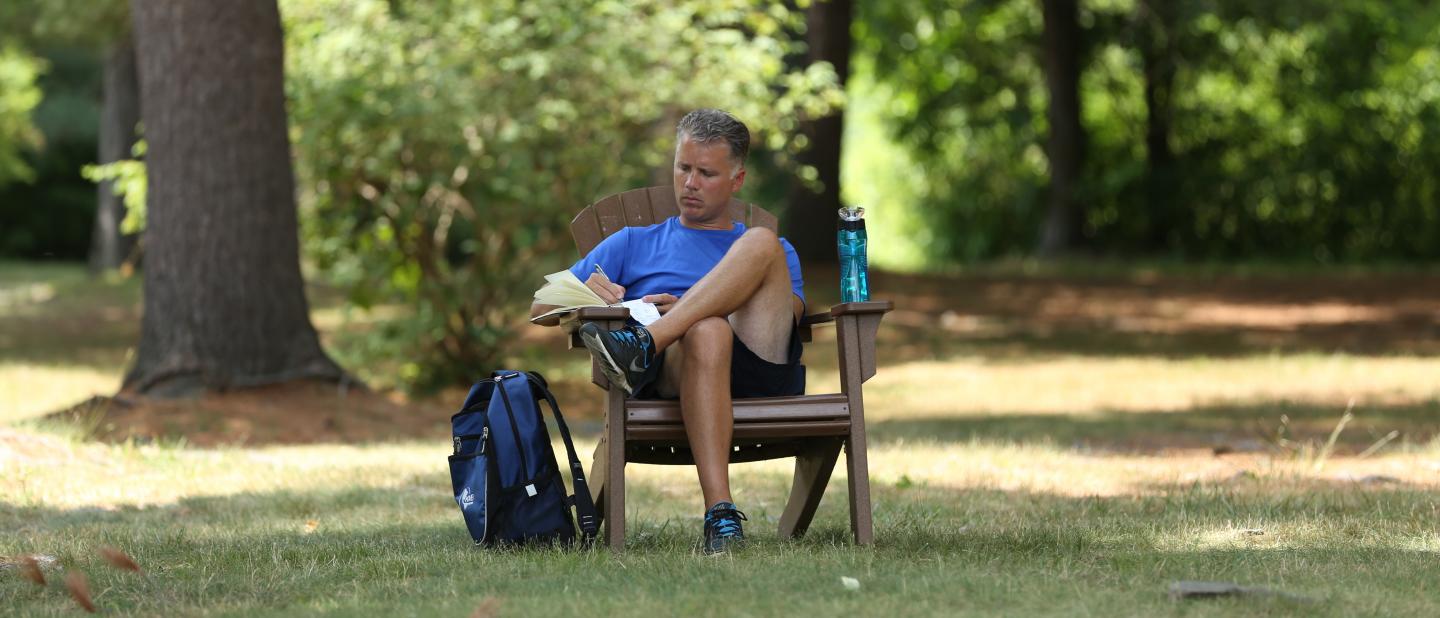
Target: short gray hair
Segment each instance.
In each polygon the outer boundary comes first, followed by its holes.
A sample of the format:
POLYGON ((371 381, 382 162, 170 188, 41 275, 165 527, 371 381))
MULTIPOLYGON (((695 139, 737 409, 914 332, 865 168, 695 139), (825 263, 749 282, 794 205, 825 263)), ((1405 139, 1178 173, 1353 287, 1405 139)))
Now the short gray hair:
POLYGON ((684 116, 678 123, 676 133, 677 144, 687 136, 697 143, 706 144, 723 140, 729 147, 732 160, 743 166, 748 155, 750 140, 750 134, 745 124, 726 111, 715 109, 705 108, 692 111, 684 116))

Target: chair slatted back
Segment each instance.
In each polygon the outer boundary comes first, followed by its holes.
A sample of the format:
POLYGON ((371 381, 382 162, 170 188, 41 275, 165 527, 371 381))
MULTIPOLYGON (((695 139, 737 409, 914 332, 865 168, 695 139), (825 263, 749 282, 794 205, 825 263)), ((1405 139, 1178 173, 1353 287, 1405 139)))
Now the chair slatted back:
MULTIPOLYGON (((605 238, 626 227, 653 225, 679 213, 672 186, 655 186, 627 191, 603 198, 579 212, 572 221, 571 230, 580 254, 586 255, 605 238)), ((742 202, 732 198, 729 205, 729 213, 732 219, 749 227, 766 227, 778 233, 778 218, 759 206, 742 202)))

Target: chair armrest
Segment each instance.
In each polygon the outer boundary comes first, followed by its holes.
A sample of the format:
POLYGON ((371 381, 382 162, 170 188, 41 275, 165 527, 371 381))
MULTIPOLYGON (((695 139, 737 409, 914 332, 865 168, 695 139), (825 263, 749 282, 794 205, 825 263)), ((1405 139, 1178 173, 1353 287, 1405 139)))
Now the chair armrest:
POLYGON ((873 314, 878 313, 882 314, 893 310, 893 301, 868 301, 866 302, 857 302, 843 303, 832 306, 829 311, 804 315, 800 322, 801 327, 834 322, 837 316, 849 314, 873 314))
POLYGON ((834 321, 833 315, 828 311, 819 313, 809 314, 803 316, 800 322, 801 327, 806 327, 819 324, 829 323, 834 321))
POLYGON ((578 328, 585 322, 610 322, 615 321, 624 322, 629 316, 629 309, 624 307, 583 307, 561 316, 559 326, 570 336, 572 348, 581 346, 577 333, 578 328))
POLYGON ((811 342, 811 326, 834 322, 838 316, 847 315, 876 314, 883 314, 893 309, 893 301, 869 301, 867 302, 859 302, 843 303, 832 306, 829 311, 804 315, 799 323, 802 342, 811 342))
POLYGON ((832 306, 829 314, 836 317, 849 314, 883 314, 893 310, 894 306, 892 301, 885 300, 883 301, 876 301, 854 302, 843 303, 832 306))
POLYGON ((629 318, 629 309, 624 307, 582 307, 573 312, 576 319, 583 321, 623 320, 629 318))

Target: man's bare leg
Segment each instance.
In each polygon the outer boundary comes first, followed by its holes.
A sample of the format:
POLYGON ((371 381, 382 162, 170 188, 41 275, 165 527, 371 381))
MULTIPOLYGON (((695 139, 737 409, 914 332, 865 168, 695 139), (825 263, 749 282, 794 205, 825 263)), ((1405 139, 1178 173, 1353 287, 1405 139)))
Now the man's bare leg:
POLYGON ((732 321, 736 334, 761 357, 774 362, 783 362, 784 336, 775 336, 781 331, 787 336, 792 325, 790 300, 793 296, 784 252, 775 233, 767 228, 752 228, 733 244, 721 261, 704 277, 688 290, 664 316, 647 327, 657 350, 662 350, 685 335, 692 325, 705 318, 737 316, 732 321), (779 343, 771 344, 770 339, 780 339, 779 343))
POLYGON ((721 501, 732 502, 728 474, 729 455, 733 431, 733 416, 731 412, 730 376, 733 336, 729 323, 724 318, 706 318, 694 324, 681 341, 680 393, 681 411, 704 500, 704 507, 708 508, 721 501))
POLYGON ((743 235, 714 269, 692 287, 668 313, 648 328, 658 350, 677 342, 681 347, 680 354, 667 354, 666 373, 674 377, 672 361, 682 360, 678 372, 682 415, 707 510, 720 501, 733 502, 727 476, 733 428, 730 369, 733 339, 737 336, 756 354, 775 363, 784 363, 793 322, 792 303, 793 293, 784 253, 775 234, 767 229, 759 228, 743 235), (667 329, 683 328, 680 338, 672 338, 667 329))

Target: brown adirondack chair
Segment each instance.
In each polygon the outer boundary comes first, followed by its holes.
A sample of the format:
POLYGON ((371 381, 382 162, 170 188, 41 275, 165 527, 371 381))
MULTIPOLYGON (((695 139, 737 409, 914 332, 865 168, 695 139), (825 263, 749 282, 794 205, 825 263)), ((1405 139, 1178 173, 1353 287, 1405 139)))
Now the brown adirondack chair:
MULTIPOLYGON (((889 300, 837 304, 827 312, 805 316, 800 324, 802 342, 810 342, 812 326, 832 322, 836 323, 841 393, 769 398, 735 399, 732 463, 796 457, 793 487, 778 527, 782 539, 801 535, 808 529, 843 446, 847 455, 851 525, 856 544, 871 544, 873 537, 863 407, 862 384, 876 372, 875 338, 882 316, 894 306, 889 300)), ((625 531, 625 467, 627 463, 693 465, 678 401, 628 400, 620 388, 612 388, 592 360, 592 381, 607 391, 606 424, 588 479, 605 526, 605 540, 613 550, 623 550, 625 531)), ((606 197, 581 211, 572 221, 571 229, 581 255, 585 255, 605 237, 627 226, 647 226, 679 213, 671 186, 659 186, 632 190, 606 197)), ((584 349, 574 331, 584 321, 596 321, 610 329, 622 327, 629 311, 622 308, 587 308, 578 311, 561 324, 571 332, 571 347, 584 349)), ((761 208, 731 199, 730 217, 751 227, 762 225, 778 232, 778 218, 761 208)))

